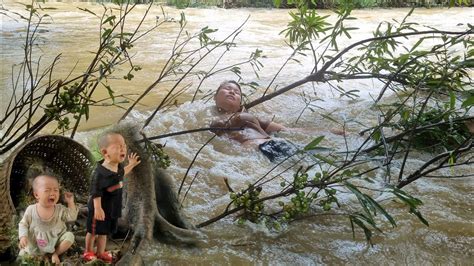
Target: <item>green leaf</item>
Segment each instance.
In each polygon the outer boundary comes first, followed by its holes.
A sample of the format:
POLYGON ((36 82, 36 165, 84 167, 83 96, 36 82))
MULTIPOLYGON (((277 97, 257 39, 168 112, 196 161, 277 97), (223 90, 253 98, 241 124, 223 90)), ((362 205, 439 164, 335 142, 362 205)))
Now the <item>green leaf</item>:
POLYGON ((462 103, 462 108, 465 108, 470 107, 474 105, 474 95, 472 96, 471 96, 462 103))
POLYGON ((348 31, 344 29, 342 30, 343 32, 346 36, 346 37, 350 39, 351 37, 351 36, 348 32, 348 31))
POLYGON ((456 97, 453 91, 451 90, 449 91, 450 97, 450 109, 453 110, 455 109, 456 97))
POLYGON ((363 229, 365 236, 367 241, 370 242, 372 234, 371 230, 368 228, 367 227, 362 220, 357 217, 353 216, 351 216, 351 221, 352 221, 362 229, 363 229))
POLYGON ((107 91, 113 102, 115 102, 114 92, 110 86, 108 85, 104 85, 107 90, 107 91))
MULTIPOLYGON (((466 60, 459 63, 460 67, 469 68, 474 68, 474 59, 466 59, 466 60)), ((474 56, 474 51, 473 54, 472 56, 474 56)))
POLYGON ((363 193, 362 193, 353 185, 347 182, 344 182, 344 184, 357 198, 365 213, 371 217, 373 217, 372 216, 371 212, 373 211, 373 207, 368 204, 366 199, 363 193))
POLYGON ((83 109, 84 107, 84 111, 86 118, 87 121, 89 118, 89 105, 85 104, 84 103, 83 109))
POLYGON ((109 17, 102 22, 102 24, 106 24, 108 22, 116 19, 116 17, 117 16, 113 15, 109 17))
POLYGON ((417 209, 410 208, 410 213, 412 213, 416 215, 421 222, 427 226, 429 226, 429 223, 428 222, 417 209))
POLYGON ((95 13, 90 10, 86 8, 79 8, 78 6, 78 9, 89 13, 95 16, 97 16, 95 13))
POLYGON ((350 218, 351 228, 353 236, 354 239, 355 237, 355 233, 354 222, 352 216, 348 217, 350 218))
POLYGON ((396 222, 390 214, 377 202, 369 196, 367 196, 367 198, 371 203, 374 206, 379 210, 386 219, 390 222, 393 227, 397 226, 396 222))
POLYGON ((342 124, 340 123, 336 120, 330 116, 329 115, 321 114, 322 117, 338 124, 342 124))
POLYGON ((401 193, 393 191, 391 192, 397 197, 404 203, 410 206, 410 208, 416 208, 417 204, 418 205, 415 201, 414 202, 410 196, 404 193, 401 193))
POLYGON ((104 29, 104 31, 102 35, 102 38, 105 39, 109 37, 112 32, 112 29, 104 29))
POLYGON ((372 137, 375 141, 379 141, 380 140, 382 135, 380 130, 378 129, 377 129, 373 132, 372 137))
POLYGON ((319 154, 313 154, 313 156, 322 161, 323 161, 328 164, 332 166, 336 165, 334 164, 336 163, 332 160, 319 154))
POLYGON ((424 40, 424 38, 420 38, 410 50, 410 52, 413 52, 424 40))
POLYGON ((305 151, 312 150, 316 148, 317 148, 317 146, 324 138, 324 136, 320 136, 316 138, 307 145, 304 148, 305 151))

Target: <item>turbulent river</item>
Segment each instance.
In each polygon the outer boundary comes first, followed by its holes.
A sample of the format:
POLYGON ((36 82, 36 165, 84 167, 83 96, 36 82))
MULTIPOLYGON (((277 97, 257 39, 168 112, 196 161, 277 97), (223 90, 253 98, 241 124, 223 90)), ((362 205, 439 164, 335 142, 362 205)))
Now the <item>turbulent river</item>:
MULTIPOLYGON (((425 202, 421 212, 430 223, 429 228, 395 204, 385 204, 398 221, 397 227, 382 225, 385 234, 376 234, 373 247, 367 244, 360 230, 353 239, 348 218, 336 215, 321 215, 295 222, 278 232, 270 231, 262 225, 246 224, 238 225, 233 217, 228 217, 202 229, 209 237, 194 248, 158 243, 145 252, 147 264, 161 264, 274 264, 308 265, 321 264, 374 264, 391 265, 402 264, 473 265, 474 226, 472 180, 468 178, 454 180, 436 179, 422 179, 406 188, 425 202)), ((300 145, 308 144, 315 136, 325 135, 324 146, 337 150, 344 150, 346 145, 342 137, 330 133, 329 129, 339 126, 320 115, 328 114, 340 121, 348 121, 348 146, 353 149, 364 140, 356 134, 367 125, 376 125, 377 117, 368 110, 372 97, 376 97, 382 86, 376 81, 354 81, 343 86, 360 91, 360 97, 354 100, 339 97, 339 93, 324 85, 306 85, 257 106, 252 112, 290 127, 310 128, 313 133, 282 133, 278 136, 300 145), (313 111, 306 109, 296 123, 305 104, 301 95, 303 91, 319 98, 313 111)), ((261 60, 264 66, 257 78, 249 65, 242 65, 242 74, 246 82, 257 81, 261 88, 248 97, 253 100, 260 95, 291 51, 285 44, 285 38, 280 33, 290 20, 288 10, 196 8, 180 10, 164 6, 164 12, 178 20, 180 12, 185 12, 188 25, 187 31, 192 33, 206 26, 220 29, 212 35, 222 39, 250 17, 235 41, 237 44, 220 63, 223 67, 244 60, 258 48, 267 56, 261 60)), ((222 212, 230 200, 224 181, 226 177, 234 189, 242 188, 265 174, 275 165, 252 147, 243 147, 225 138, 218 137, 202 150, 190 171, 184 190, 194 176, 199 173, 184 203, 184 213, 195 225, 222 212)), ((99 12, 104 8, 94 3, 67 1, 42 4, 57 8, 45 11, 51 16, 41 29, 39 42, 46 62, 58 54, 62 54, 55 75, 59 78, 67 76, 73 68, 73 73, 80 73, 87 65, 98 42, 98 22, 87 12, 80 11, 77 7, 99 12)), ((111 82, 116 94, 130 94, 130 98, 134 98, 154 82, 168 55, 178 28, 174 25, 166 25, 143 38, 132 50, 134 62, 142 67, 131 82, 122 79, 120 73, 111 82)), ((189 90, 177 98, 177 106, 158 113, 144 132, 150 136, 208 126, 212 118, 213 101, 200 100, 191 102, 194 82, 189 90)), ((1 105, 3 110, 11 93, 11 66, 21 61, 25 23, 1 16, 1 105)), ((212 135, 209 131, 160 139, 172 161, 169 170, 178 185, 183 178, 195 154, 212 135)), ((410 17, 410 21, 447 30, 460 30, 474 20, 474 8, 453 9, 419 9, 410 17)), ((338 43, 341 48, 370 35, 381 21, 401 21, 410 9, 370 9, 353 11, 355 18, 348 25, 360 28, 351 40, 343 39, 338 43)), ((124 111, 114 107, 94 107, 90 119, 82 124, 76 139, 90 148, 101 129, 118 121, 124 111)), ((154 89, 125 120, 143 123, 169 88, 164 84, 154 89)), ((301 64, 292 61, 273 83, 281 87, 305 77, 311 70, 309 59, 300 58, 301 64)), ((237 78, 230 73, 210 77, 202 85, 203 94, 214 90, 222 80, 237 78)), ((163 17, 160 6, 154 6, 145 25, 149 27, 163 17)), ((132 25, 138 23, 146 7, 140 5, 127 20, 132 25)), ((2 1, 3 7, 20 13, 24 8, 15 1, 2 1)), ((410 161, 408 167, 419 166, 425 158, 410 161)), ((265 193, 277 192, 280 187, 272 184, 265 193)), ((334 21, 334 12, 320 11, 325 15, 331 15, 329 21, 334 21)), ((200 69, 205 70, 212 67, 211 60, 200 69)), ((356 202, 349 195, 344 203, 356 202)), ((96 99, 107 97, 105 90, 96 99)), ((459 171, 472 173, 472 169, 466 168, 459 171)), ((44 133, 51 132, 52 128, 46 128, 44 133)), ((244 87, 244 94, 252 91, 244 87)))

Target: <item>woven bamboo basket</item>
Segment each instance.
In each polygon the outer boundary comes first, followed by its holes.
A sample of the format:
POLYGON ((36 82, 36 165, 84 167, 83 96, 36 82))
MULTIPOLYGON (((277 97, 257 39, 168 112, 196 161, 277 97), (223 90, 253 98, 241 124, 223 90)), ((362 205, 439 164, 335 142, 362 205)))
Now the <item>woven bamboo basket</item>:
POLYGON ((31 180, 43 169, 55 175, 59 178, 62 188, 72 192, 78 197, 87 196, 89 188, 89 178, 91 169, 93 165, 92 155, 85 147, 73 140, 64 136, 52 135, 34 136, 27 140, 20 146, 5 160, 0 165, 0 224, 2 229, 0 232, 0 252, 4 252, 10 245, 10 241, 8 232, 12 225, 13 217, 17 214, 18 208, 24 195, 30 193, 30 189, 31 180))

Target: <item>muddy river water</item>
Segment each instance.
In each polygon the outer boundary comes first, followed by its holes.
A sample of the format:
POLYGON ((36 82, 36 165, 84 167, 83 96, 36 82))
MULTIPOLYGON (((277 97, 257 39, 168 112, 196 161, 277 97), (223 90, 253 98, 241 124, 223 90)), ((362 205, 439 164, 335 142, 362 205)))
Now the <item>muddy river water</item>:
MULTIPOLYGON (((373 247, 367 244, 360 230, 353 239, 348 218, 336 215, 321 215, 292 223, 279 232, 270 231, 261 225, 248 224, 238 225, 231 216, 202 229, 209 237, 194 248, 158 243, 145 252, 147 264, 216 264, 272 264, 311 265, 320 264, 435 265, 471 265, 474 258, 474 199, 472 178, 451 180, 439 179, 423 179, 409 186, 407 190, 415 194, 426 204, 420 209, 430 223, 429 228, 395 204, 387 203, 390 211, 398 220, 398 226, 381 225, 385 234, 376 234, 373 247)), ((366 125, 374 125, 378 119, 367 109, 371 98, 382 88, 376 81, 354 81, 346 86, 360 91, 360 97, 354 100, 339 97, 339 93, 332 90, 327 85, 304 86, 258 106, 252 111, 289 127, 300 127, 314 129, 313 133, 282 133, 278 136, 304 146, 316 135, 326 135, 324 145, 337 150, 345 145, 342 137, 331 134, 328 129, 338 126, 320 115, 331 113, 336 119, 349 121, 348 132, 356 133, 366 125), (319 107, 313 112, 307 109, 295 125, 296 120, 305 104, 301 96, 302 91, 316 94, 321 100, 314 103, 319 107)), ((194 8, 182 10, 164 6, 165 11, 170 17, 179 18, 180 12, 185 12, 188 23, 188 32, 194 32, 206 26, 220 29, 213 35, 219 39, 231 32, 250 16, 242 31, 236 39, 237 46, 220 62, 222 66, 245 60, 258 48, 267 56, 261 60, 264 66, 257 78, 249 65, 240 66, 246 82, 257 81, 262 88, 248 97, 253 99, 259 96, 291 52, 285 44, 285 37, 279 34, 290 20, 287 10, 265 9, 242 9, 194 8)), ((234 188, 238 189, 262 176, 275 165, 252 147, 243 147, 225 138, 216 138, 202 150, 189 174, 190 178, 199 173, 184 204, 184 213, 194 223, 200 223, 220 213, 230 200, 223 178, 227 177, 234 188)), ((64 1, 43 4, 57 9, 46 11, 51 17, 41 30, 41 42, 45 62, 61 52, 61 61, 56 73, 57 77, 64 77, 74 68, 73 73, 80 73, 87 65, 98 39, 98 25, 91 15, 78 9, 78 7, 98 12, 103 8, 96 3, 64 1)), ((142 67, 132 81, 126 81, 119 75, 111 82, 116 94, 130 94, 133 99, 155 80, 169 53, 177 29, 176 25, 169 25, 151 33, 140 41, 133 49, 134 62, 142 67)), ((190 101, 193 90, 178 97, 178 105, 158 114, 144 131, 150 136, 202 127, 209 124, 213 112, 212 101, 190 101)), ((2 16, 0 37, 1 51, 1 71, 0 76, 2 110, 11 91, 11 66, 21 61, 25 23, 2 16)), ((170 171, 178 185, 184 176, 195 154, 212 135, 209 131, 172 137, 161 140, 172 161, 170 171)), ((474 8, 417 9, 409 21, 449 30, 461 30, 474 20, 474 8)), ((381 21, 403 20, 409 9, 370 9, 353 11, 353 16, 357 18, 348 25, 359 27, 352 40, 341 39, 340 48, 370 35, 381 21)), ((79 142, 91 147, 100 129, 116 122, 125 111, 114 107, 96 107, 91 110, 91 118, 82 124, 76 137, 79 142)), ((165 94, 168 87, 164 84, 154 89, 129 116, 126 120, 142 123, 165 94)), ((291 62, 273 83, 280 87, 302 78, 311 70, 308 59, 300 58, 302 63, 291 62)), ((222 80, 237 78, 232 74, 224 73, 207 79, 202 86, 203 94, 215 89, 222 80)), ((146 26, 153 26, 157 16, 163 18, 159 5, 152 7, 146 26)), ((128 22, 132 25, 138 22, 146 7, 140 5, 130 16, 128 22)), ((1 1, 4 7, 20 13, 24 7, 14 1, 1 1)), ((348 146, 355 147, 363 141, 357 134, 348 134, 348 146)), ((408 167, 418 166, 425 159, 421 156, 416 160, 410 161, 408 167)), ((334 21, 334 13, 321 10, 321 14, 331 15, 329 21, 334 21)), ((269 187, 268 193, 279 191, 278 185, 269 187)), ((108 96, 105 91, 94 96, 98 99, 108 96)), ((211 60, 202 66, 202 71, 210 68, 211 60)), ((471 168, 459 169, 462 173, 473 173, 471 168)), ((250 89, 244 87, 244 93, 250 93, 250 89)), ((346 203, 355 200, 347 196, 346 203)))

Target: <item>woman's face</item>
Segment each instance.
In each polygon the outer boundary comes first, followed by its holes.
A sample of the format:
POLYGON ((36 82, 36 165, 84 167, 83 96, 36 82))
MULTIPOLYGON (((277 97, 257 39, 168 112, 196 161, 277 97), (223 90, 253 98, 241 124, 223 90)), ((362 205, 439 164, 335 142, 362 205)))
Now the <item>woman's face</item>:
POLYGON ((237 85, 232 83, 226 83, 219 88, 214 98, 216 103, 217 107, 229 112, 236 112, 240 110, 241 98, 241 92, 237 85))

